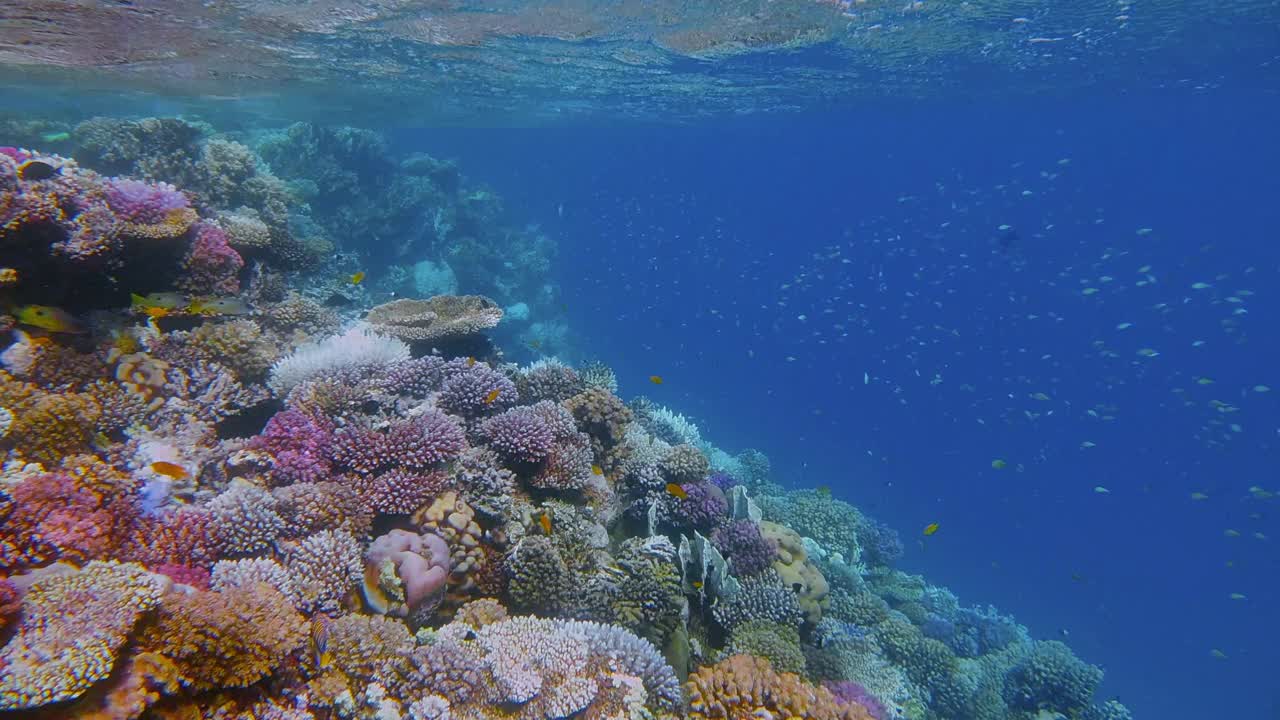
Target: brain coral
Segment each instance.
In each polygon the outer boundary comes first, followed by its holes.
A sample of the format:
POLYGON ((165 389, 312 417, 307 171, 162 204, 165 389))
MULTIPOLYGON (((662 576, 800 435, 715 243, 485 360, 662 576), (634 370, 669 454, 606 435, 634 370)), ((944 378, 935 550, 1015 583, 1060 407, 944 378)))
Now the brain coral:
POLYGON ((52 573, 35 579, 23 600, 22 615, 16 634, 0 652, 0 709, 10 710, 31 708, 76 697, 110 674, 119 648, 125 642, 138 619, 158 604, 165 584, 140 565, 93 561, 80 570, 52 568, 52 573))
POLYGON ((689 699, 689 719, 694 720, 754 720, 760 718, 803 718, 807 720, 871 720, 871 716, 861 706, 841 703, 826 689, 808 684, 792 673, 777 673, 765 659, 749 655, 735 655, 712 666, 704 666, 689 678, 686 688, 689 699))

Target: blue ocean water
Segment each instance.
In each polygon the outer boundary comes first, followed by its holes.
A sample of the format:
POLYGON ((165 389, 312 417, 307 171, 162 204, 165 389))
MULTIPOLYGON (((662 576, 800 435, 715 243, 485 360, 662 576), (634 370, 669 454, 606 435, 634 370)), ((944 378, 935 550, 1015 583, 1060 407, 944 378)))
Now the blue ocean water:
POLYGON ((1063 636, 1083 658, 1107 669, 1103 697, 1119 696, 1140 717, 1278 717, 1272 669, 1280 662, 1275 501, 1280 390, 1280 343, 1273 334, 1280 255, 1276 244, 1279 101, 1250 91, 1176 89, 1001 101, 891 102, 856 109, 670 126, 649 124, 495 131, 455 130, 403 131, 397 143, 459 158, 470 174, 490 179, 515 211, 537 219, 561 241, 558 278, 585 357, 602 359, 618 371, 623 396, 644 394, 690 416, 721 446, 763 448, 781 480, 795 486, 824 485, 900 529, 909 544, 904 566, 954 589, 966 603, 993 603, 1018 617, 1038 639, 1063 636))

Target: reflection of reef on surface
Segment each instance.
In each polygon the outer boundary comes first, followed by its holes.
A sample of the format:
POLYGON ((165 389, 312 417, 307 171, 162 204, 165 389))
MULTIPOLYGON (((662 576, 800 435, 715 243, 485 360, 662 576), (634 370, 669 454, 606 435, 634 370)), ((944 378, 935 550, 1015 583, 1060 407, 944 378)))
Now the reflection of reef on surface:
MULTIPOLYGON (((513 365, 501 353, 508 306, 546 302, 523 294, 546 264, 490 277, 490 296, 453 294, 373 303, 393 274, 371 265, 369 281, 341 266, 365 247, 345 235, 359 218, 397 228, 423 215, 378 204, 374 174, 432 191, 461 219, 470 211, 453 166, 420 157, 393 163, 373 134, 294 127, 284 133, 289 148, 310 147, 318 169, 278 156, 269 170, 247 147, 181 121, 92 121, 76 126, 74 154, 111 177, 56 154, 0 150, 0 242, 14 263, 0 291, 12 306, 0 355, 0 628, 0 708, 36 718, 234 717, 245 718, 425 718, 706 717, 1084 719, 1128 717, 1119 703, 1092 704, 1101 673, 1058 642, 1039 642, 996 610, 964 607, 950 592, 892 567, 903 551, 897 533, 826 492, 781 489, 759 450, 730 455, 684 415, 641 398, 624 403, 610 368, 548 360, 513 365), (317 193, 342 192, 365 200, 314 214, 296 195, 309 176, 317 193), (70 289, 53 281, 74 275, 82 263, 116 279, 70 289), (336 260, 300 238, 327 238, 341 249, 336 260), (309 274, 291 273, 293 251, 312 259, 309 274), (325 306, 338 287, 352 303, 325 306)), ((496 211, 482 210, 466 238, 447 232, 414 239, 448 258, 462 293, 499 248, 496 211)))

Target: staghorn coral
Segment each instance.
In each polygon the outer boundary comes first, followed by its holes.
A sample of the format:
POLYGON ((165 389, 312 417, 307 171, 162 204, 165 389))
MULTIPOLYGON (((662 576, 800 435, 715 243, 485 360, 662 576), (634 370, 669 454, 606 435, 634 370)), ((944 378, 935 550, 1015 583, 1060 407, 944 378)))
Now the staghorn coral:
POLYGON ((870 720, 870 715, 861 707, 841 703, 827 689, 810 685, 792 673, 779 673, 772 668, 767 660, 749 655, 734 655, 714 665, 701 668, 689 678, 686 689, 689 700, 689 719, 694 720, 745 720, 764 717, 791 718, 805 718, 809 720, 870 720))
POLYGON ((197 691, 233 687, 245 687, 265 677, 282 664, 287 656, 302 645, 307 633, 305 621, 286 597, 265 582, 249 587, 241 587, 230 593, 205 591, 167 594, 154 616, 141 629, 135 641, 140 651, 161 654, 176 665, 185 685, 197 691))
POLYGON ((94 561, 79 570, 71 569, 36 577, 23 600, 23 613, 14 638, 0 650, 0 710, 26 709, 75 698, 109 675, 118 651, 141 616, 157 606, 164 588, 163 582, 139 565, 94 561))
POLYGON ((459 296, 441 295, 425 300, 399 299, 371 308, 365 318, 378 332, 410 342, 439 342, 474 334, 497 325, 504 313, 494 300, 478 295, 459 296))

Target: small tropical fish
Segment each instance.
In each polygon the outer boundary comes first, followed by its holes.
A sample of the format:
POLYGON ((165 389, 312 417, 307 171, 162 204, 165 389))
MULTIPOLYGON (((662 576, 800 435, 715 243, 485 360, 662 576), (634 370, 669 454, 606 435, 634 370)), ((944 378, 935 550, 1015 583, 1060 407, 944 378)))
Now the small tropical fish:
POLYGON ((1208 289, 1212 287, 1212 285, 1208 283, 1202 282, 1196 282, 1191 285, 1191 289, 1198 290, 1208 289))
POLYGON ((63 131, 64 132, 52 132, 46 133, 41 136, 42 141, 49 143, 62 142, 70 139, 71 135, 67 132, 63 131))
POLYGON ((676 483, 668 483, 665 487, 666 492, 676 498, 682 500, 686 499, 688 496, 687 491, 680 485, 676 483))
POLYGON ((473 367, 476 363, 476 358, 468 356, 466 360, 466 366, 469 368, 473 367))
POLYGON ((180 480, 189 477, 190 473, 182 466, 175 463, 164 461, 153 462, 149 467, 156 473, 173 479, 180 480))
POLYGON ((365 278, 367 274, 363 271, 358 271, 350 276, 350 281, 352 285, 359 285, 365 278))
POLYGON ((189 304, 188 296, 175 292, 156 292, 144 296, 131 292, 131 309, 145 313, 149 310, 160 309, 172 311, 177 310, 189 304))
POLYGON ((1241 593, 1234 592, 1229 595, 1230 600, 1242 601, 1247 599, 1247 596, 1241 593))
POLYGON ((321 612, 313 619, 310 630, 309 644, 313 660, 318 670, 325 670, 332 664, 333 656, 327 647, 330 636, 331 620, 321 612))
POLYGON ((1215 383, 1213 379, 1206 377, 1200 377, 1195 381, 1200 385, 1211 385, 1215 383))
POLYGON ((1097 494, 1109 494, 1112 492, 1104 486, 1098 485, 1093 488, 1093 491, 1097 494))
POLYGON ((998 458, 991 461, 991 467, 994 469, 999 470, 1003 469, 1007 467, 1007 462, 1002 459, 998 458))
POLYGON ((820 485, 814 490, 818 495, 824 497, 829 497, 833 494, 830 486, 826 485, 820 485))
POLYGON ((85 332, 75 317, 60 308, 42 305, 26 305, 13 310, 12 313, 19 324, 59 333, 71 333, 76 334, 85 332))
POLYGON ((188 313, 204 315, 243 315, 251 312, 251 308, 244 301, 237 298, 195 298, 188 307, 188 313))
POLYGON ((552 531, 552 521, 549 514, 544 512, 539 518, 539 524, 544 534, 551 535, 552 531))
POLYGON ((492 404, 497 400, 501 393, 501 388, 496 388, 492 390, 485 396, 484 401, 485 404, 492 404))
POLYGON ((662 377, 658 375, 650 375, 649 378, 650 382, 656 385, 662 385, 664 381, 662 377))
POLYGON ((60 168, 54 166, 47 162, 37 159, 33 159, 22 163, 17 169, 18 178, 25 181, 37 181, 49 179, 60 172, 60 168))
POLYGON ((923 535, 927 537, 934 535, 938 531, 940 526, 939 523, 934 522, 927 525, 923 530, 923 535))
POLYGON ((1224 652, 1216 648, 1210 649, 1210 656, 1215 659, 1222 660, 1228 659, 1228 656, 1224 652))
POLYGON ((1254 498, 1264 500, 1273 498, 1275 494, 1259 486, 1251 486, 1248 491, 1254 498))
POLYGON ((1228 537, 1240 537, 1241 533, 1234 529, 1226 529, 1223 534, 1228 537))
POLYGON ((1086 449, 1096 447, 1096 443, 1086 440, 1081 443, 1080 447, 1086 449))
POLYGON ((541 342, 535 339, 528 342, 527 344, 530 349, 535 350, 539 350, 541 347, 541 342))
POLYGON ((1259 384, 1253 387, 1253 391, 1259 393, 1263 393, 1270 392, 1270 387, 1268 386, 1259 384))
POLYGON ((697 580, 691 582, 692 587, 696 590, 701 590, 704 585, 702 581, 695 581, 697 580))
POLYGON ((1137 355, 1144 357, 1155 357, 1159 356, 1159 352, 1153 349, 1149 348, 1142 348, 1137 351, 1137 355))
POLYGON ((592 473, 597 476, 604 475, 604 471, 602 467, 597 464, 592 464, 592 473))
POLYGON ((1201 501, 1209 499, 1209 496, 1206 494, 1198 491, 1190 493, 1190 497, 1192 500, 1201 501))
POLYGON ((1254 532, 1253 537, 1258 540, 1263 541, 1269 539, 1268 536, 1261 532, 1254 532))

